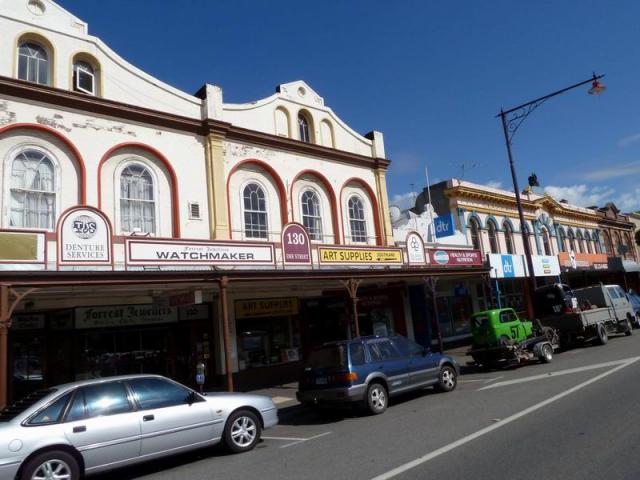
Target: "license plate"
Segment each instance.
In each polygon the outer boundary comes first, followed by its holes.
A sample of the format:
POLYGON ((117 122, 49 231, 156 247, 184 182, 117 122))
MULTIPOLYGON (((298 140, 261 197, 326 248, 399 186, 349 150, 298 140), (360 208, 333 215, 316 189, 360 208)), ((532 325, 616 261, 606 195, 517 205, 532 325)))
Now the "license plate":
POLYGON ((319 385, 326 385, 327 383, 327 378, 323 377, 321 377, 316 379, 316 384, 319 385))

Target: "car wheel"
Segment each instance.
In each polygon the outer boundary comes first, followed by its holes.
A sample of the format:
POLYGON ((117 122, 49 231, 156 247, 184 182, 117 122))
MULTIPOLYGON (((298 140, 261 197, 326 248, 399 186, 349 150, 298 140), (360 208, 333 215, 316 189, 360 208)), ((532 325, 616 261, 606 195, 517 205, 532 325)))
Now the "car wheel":
POLYGON ((261 426, 260 422, 255 414, 248 410, 239 410, 231 415, 227 421, 224 432, 224 441, 228 449, 235 453, 245 452, 253 449, 260 439, 261 433, 261 426))
POLYGON ((640 312, 635 315, 635 326, 636 328, 640 328, 640 312))
POLYGON ((25 464, 20 477, 21 480, 39 480, 43 479, 52 480, 78 480, 80 477, 80 471, 78 463, 72 455, 63 451, 48 451, 34 457, 25 464))
POLYGON ((596 343, 599 345, 605 345, 608 341, 608 336, 606 331, 603 325, 599 324, 597 328, 597 334, 596 343))
POLYGON ((511 344, 511 340, 508 336, 504 335, 501 335, 499 339, 499 344, 502 346, 506 346, 511 344))
POLYGON ((549 363, 552 361, 553 355, 553 350, 552 346, 548 343, 546 343, 541 347, 541 352, 540 359, 542 363, 549 363))
POLYGON ((440 369, 438 381, 436 385, 436 390, 443 392, 449 392, 455 389, 457 385, 457 373, 455 369, 449 365, 445 365, 440 369))
POLYGON ((633 333, 633 328, 632 323, 630 317, 630 315, 627 315, 626 324, 625 336, 631 336, 633 333))
POLYGON ((382 384, 376 382, 372 382, 367 389, 366 404, 369 412, 375 415, 383 413, 386 409, 388 405, 388 393, 386 389, 382 384))

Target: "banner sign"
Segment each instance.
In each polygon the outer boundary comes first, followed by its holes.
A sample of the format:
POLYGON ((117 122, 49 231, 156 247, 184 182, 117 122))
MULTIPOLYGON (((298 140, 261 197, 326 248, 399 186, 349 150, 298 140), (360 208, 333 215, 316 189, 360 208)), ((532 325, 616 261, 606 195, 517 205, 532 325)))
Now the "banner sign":
POLYGON ((296 315, 299 311, 299 303, 297 297, 288 297, 284 298, 269 298, 261 299, 239 300, 235 300, 235 315, 236 319, 267 317, 296 315))
POLYGON ((84 206, 78 206, 67 210, 60 217, 57 228, 58 236, 58 254, 57 261, 58 265, 112 265, 112 230, 110 222, 102 212, 92 207, 84 206))
POLYGON ((481 252, 477 250, 442 250, 428 249, 430 264, 445 266, 483 266, 483 261, 481 252))
POLYGON ((558 256, 560 264, 563 268, 582 270, 607 270, 609 266, 607 254, 573 253, 573 259, 569 252, 560 252, 558 256))
POLYGON ((328 247, 318 247, 318 252, 319 264, 324 265, 396 265, 400 266, 403 265, 403 259, 402 250, 398 248, 378 248, 356 247, 342 247, 338 248, 328 247))
MULTIPOLYGON (((488 254, 491 269, 490 276, 493 278, 521 278, 525 277, 528 270, 525 257, 522 255, 498 254, 488 254)), ((547 276, 554 277, 560 275, 560 265, 556 256, 546 256, 532 255, 532 261, 535 277, 542 277, 547 276)))
POLYGON ((122 306, 104 306, 75 308, 75 325, 77 329, 83 329, 109 327, 123 327, 135 325, 143 325, 178 322, 178 311, 177 307, 171 307, 148 305, 124 305, 122 306))
POLYGON ((22 330, 43 329, 45 326, 45 314, 21 314, 13 316, 11 325, 12 330, 22 330))
POLYGON ((424 266, 426 263, 426 254, 423 240, 421 236, 416 232, 409 232, 406 239, 407 256, 408 264, 411 265, 417 265, 424 266))
POLYGON ((44 264, 46 260, 46 244, 44 232, 28 231, 12 231, 4 230, 0 232, 0 263, 19 264, 44 264))
POLYGON ((310 245, 310 239, 306 229, 301 224, 292 222, 285 225, 282 231, 281 237, 282 241, 282 256, 284 265, 312 265, 312 259, 310 245))
POLYGON ((445 215, 434 218, 434 222, 435 234, 436 238, 448 237, 454 235, 454 223, 453 216, 450 214, 445 215))
POLYGON ((227 265, 262 265, 275 266, 274 246, 272 243, 228 242, 218 242, 191 240, 187 241, 162 239, 148 239, 126 238, 126 264, 131 265, 197 265, 204 266, 227 265))

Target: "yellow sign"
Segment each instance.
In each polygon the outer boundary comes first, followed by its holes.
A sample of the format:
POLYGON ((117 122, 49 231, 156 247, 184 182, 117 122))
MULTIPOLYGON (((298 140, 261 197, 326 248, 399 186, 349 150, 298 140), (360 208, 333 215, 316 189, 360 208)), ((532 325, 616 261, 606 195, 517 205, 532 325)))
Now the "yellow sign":
POLYGON ((388 265, 402 265, 403 261, 402 252, 400 249, 390 248, 385 249, 349 248, 332 248, 318 247, 320 264, 364 264, 375 265, 379 264, 388 265))
POLYGON ((285 316, 298 314, 299 310, 299 305, 298 298, 294 297, 287 297, 285 298, 251 299, 249 300, 236 300, 235 305, 236 319, 263 317, 285 316))
POLYGON ((39 260, 38 249, 38 234, 34 233, 18 233, 0 232, 0 261, 11 261, 36 262, 39 260))

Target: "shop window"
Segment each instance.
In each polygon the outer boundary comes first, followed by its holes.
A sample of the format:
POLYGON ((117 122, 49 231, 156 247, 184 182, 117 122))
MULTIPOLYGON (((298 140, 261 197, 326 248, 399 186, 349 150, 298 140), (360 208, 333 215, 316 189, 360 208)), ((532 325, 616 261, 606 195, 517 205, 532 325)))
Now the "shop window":
POLYGON ((16 156, 12 162, 10 195, 10 219, 9 224, 13 227, 46 229, 50 230, 54 229, 56 200, 55 185, 55 171, 53 161, 45 154, 37 150, 29 149, 23 151, 16 156))
POLYGON ((365 215, 363 203, 361 199, 356 196, 352 196, 348 202, 348 207, 350 227, 351 239, 354 242, 367 243, 367 235, 365 215))
POLYGON ((491 253, 500 253, 498 242, 497 233, 497 226, 493 220, 489 220, 487 223, 488 235, 490 250, 491 253))
POLYGON ((320 201, 317 194, 310 190, 306 190, 302 195, 301 201, 303 225, 307 230, 311 240, 320 241, 322 240, 322 221, 320 209, 320 201))
POLYGON ((74 65, 73 72, 74 76, 73 81, 74 90, 80 92, 92 95, 96 95, 96 77, 94 69, 89 63, 82 61, 77 61, 74 65))
POLYGON ((506 250, 508 254, 514 254, 515 252, 513 240, 513 230, 510 223, 506 222, 504 224, 504 233, 506 250))
POLYGON ((20 44, 18 55, 18 78, 22 80, 44 85, 50 85, 50 77, 49 58, 47 52, 42 46, 34 42, 25 42, 20 44))
POLYGON ((469 225, 471 238, 471 242, 473 246, 473 248, 482 252, 482 248, 480 236, 480 228, 478 222, 476 218, 471 218, 469 221, 469 225))
POLYGON ((156 230, 156 205, 153 179, 147 168, 139 164, 129 164, 122 172, 120 178, 120 224, 122 232, 135 232, 155 234, 156 230))
POLYGON ((266 195, 262 187, 256 183, 250 183, 245 186, 243 193, 244 219, 245 236, 248 238, 257 238, 268 239, 268 223, 266 195))
POLYGON ((298 360, 299 337, 297 323, 289 316, 282 316, 278 317, 237 319, 239 364, 241 370, 290 362, 298 360))

